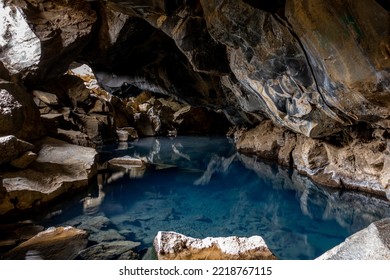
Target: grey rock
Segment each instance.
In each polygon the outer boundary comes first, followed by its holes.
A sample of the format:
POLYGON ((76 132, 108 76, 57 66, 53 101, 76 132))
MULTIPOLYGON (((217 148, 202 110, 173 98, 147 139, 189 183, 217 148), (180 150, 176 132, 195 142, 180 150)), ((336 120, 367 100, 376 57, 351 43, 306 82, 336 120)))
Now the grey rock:
POLYGON ((347 238, 344 242, 328 251, 316 259, 321 260, 390 260, 390 219, 388 218, 372 223, 371 225, 347 238))
POLYGON ((116 241, 112 242, 105 242, 89 247, 84 250, 80 252, 80 257, 85 260, 113 260, 121 258, 122 254, 132 255, 131 251, 139 246, 140 244, 139 242, 125 241, 116 241))
POLYGON ((121 235, 117 230, 111 229, 107 229, 109 230, 102 230, 92 234, 89 236, 89 240, 99 243, 106 242, 118 241, 122 241, 126 239, 123 235, 121 235))
POLYGON ((41 81, 48 78, 57 77, 63 74, 67 70, 68 66, 81 51, 87 42, 96 19, 96 14, 91 8, 89 3, 82 1, 75 2, 70 5, 66 5, 53 1, 49 1, 44 4, 39 1, 31 2, 22 1, 18 4, 2 1, 3 11, 0 21, 3 23, 0 30, 1 37, 7 38, 2 45, 3 50, 0 55, 0 60, 11 76, 16 75, 31 82, 41 81), (34 9, 34 13, 30 12, 34 9))

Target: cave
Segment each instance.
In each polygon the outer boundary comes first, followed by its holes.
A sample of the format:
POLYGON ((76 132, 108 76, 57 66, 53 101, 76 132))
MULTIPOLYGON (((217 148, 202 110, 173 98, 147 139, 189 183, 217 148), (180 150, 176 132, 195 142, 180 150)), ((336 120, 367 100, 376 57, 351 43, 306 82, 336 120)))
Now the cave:
POLYGON ((387 259, 389 254, 390 216, 390 66, 389 6, 387 1, 297 0, 263 1, 245 0, 137 1, 83 1, 21 0, 17 1, 1 1, 0 10, 0 222, 0 259, 176 259, 184 256, 244 259, 387 259), (226 252, 190 252, 190 242, 220 235, 245 239, 261 235, 261 244, 266 243, 266 254, 248 253, 226 257, 226 252), (161 235, 176 239, 187 252, 174 252, 172 257, 159 252, 161 235), (375 256, 358 253, 367 235, 378 241, 375 256), (358 241, 342 241, 354 234, 358 241), (346 248, 351 255, 331 248, 346 248), (56 250, 47 250, 53 243, 56 250))

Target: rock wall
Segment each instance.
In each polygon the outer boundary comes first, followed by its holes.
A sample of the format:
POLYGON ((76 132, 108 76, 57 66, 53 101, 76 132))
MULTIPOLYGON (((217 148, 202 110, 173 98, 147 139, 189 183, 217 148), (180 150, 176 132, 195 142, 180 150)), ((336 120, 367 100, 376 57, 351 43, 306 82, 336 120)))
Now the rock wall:
POLYGON ((378 129, 373 130, 363 126, 357 131, 351 129, 343 131, 336 136, 323 139, 315 139, 300 135, 274 125, 270 120, 261 123, 257 127, 242 133, 237 138, 237 149, 243 153, 256 154, 262 158, 277 161, 282 165, 296 169, 301 173, 308 176, 321 185, 362 191, 390 199, 390 192, 389 183, 390 173, 389 165, 390 159, 389 140, 382 136, 383 130, 378 129))
MULTIPOLYGON (((326 185, 366 189, 381 194, 386 193, 389 182, 388 167, 388 144, 390 124, 390 57, 389 14, 388 7, 381 2, 373 0, 352 1, 332 0, 281 0, 270 3, 247 0, 119 1, 115 0, 101 1, 0 0, 0 136, 14 135, 22 140, 34 140, 47 134, 61 138, 78 145, 91 146, 115 139, 115 128, 126 128, 132 122, 136 112, 129 110, 128 103, 109 95, 93 96, 77 81, 64 75, 73 61, 87 63, 92 68, 100 86, 109 93, 136 98, 142 90, 171 97, 178 101, 196 107, 186 120, 180 121, 182 131, 193 131, 191 127, 220 117, 212 114, 192 120, 207 108, 224 114, 232 125, 252 127, 258 124, 271 134, 251 132, 246 133, 238 144, 240 149, 253 152, 267 158, 277 159, 281 164, 294 166, 301 172, 326 185)), ((146 113, 140 126, 150 135, 157 135, 158 122, 165 113, 171 117, 172 112, 146 113)))

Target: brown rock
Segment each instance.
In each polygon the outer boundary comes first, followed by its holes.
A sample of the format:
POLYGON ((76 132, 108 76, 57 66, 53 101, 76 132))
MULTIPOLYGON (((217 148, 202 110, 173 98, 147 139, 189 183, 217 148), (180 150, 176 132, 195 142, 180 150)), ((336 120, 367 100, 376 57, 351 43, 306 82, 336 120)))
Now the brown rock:
POLYGON ((1 156, 0 160, 0 164, 8 162, 17 159, 19 156, 27 151, 32 150, 35 148, 32 144, 25 141, 19 139, 12 135, 8 136, 0 137, 0 152, 1 156))
POLYGON ((36 143, 36 147, 40 148, 37 160, 30 165, 29 168, 21 171, 8 172, 0 171, 0 174, 3 178, 3 185, 6 190, 6 199, 0 201, 0 214, 5 214, 14 207, 16 211, 21 211, 49 204, 55 199, 61 196, 65 196, 72 192, 79 190, 88 186, 89 181, 96 173, 96 159, 97 153, 95 149, 77 146, 58 140, 51 138, 45 138, 36 143), (11 209, 9 204, 14 205, 11 209))
POLYGON ((50 228, 40 233, 13 249, 1 257, 4 259, 20 259, 18 260, 28 259, 63 260, 73 260, 78 254, 78 253, 86 247, 88 242, 87 238, 88 234, 84 231, 70 227, 59 227, 57 228, 50 228))
POLYGON ((339 0, 324 1, 318 0, 313 1, 309 0, 297 1, 287 0, 286 5, 286 16, 294 31, 300 39, 305 50, 310 59, 321 97, 334 109, 331 109, 341 117, 354 121, 366 121, 373 122, 380 119, 387 119, 390 115, 388 94, 389 90, 388 84, 390 79, 390 74, 388 70, 390 63, 388 50, 390 43, 388 34, 390 30, 389 24, 379 24, 379 22, 389 22, 390 13, 375 0, 371 0, 349 3, 339 0))
POLYGON ((22 88, 13 83, 0 80, 0 136, 10 135, 14 135, 19 138, 25 140, 33 140, 42 136, 44 130, 39 116, 39 112, 30 94, 29 94, 22 88))
POLYGON ((37 159, 38 155, 35 153, 31 151, 27 151, 20 157, 16 159, 11 161, 10 164, 15 167, 20 169, 24 169, 37 159))
POLYGON ((56 95, 51 93, 46 92, 37 90, 34 90, 33 93, 33 95, 41 101, 48 105, 52 106, 55 105, 59 105, 58 99, 56 95))

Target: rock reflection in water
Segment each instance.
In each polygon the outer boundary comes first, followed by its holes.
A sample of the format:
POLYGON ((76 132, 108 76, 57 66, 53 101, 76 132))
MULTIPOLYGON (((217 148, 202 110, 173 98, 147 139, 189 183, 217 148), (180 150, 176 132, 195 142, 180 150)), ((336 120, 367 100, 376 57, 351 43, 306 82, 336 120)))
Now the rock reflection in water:
MULTIPOLYGON (((173 139, 165 138, 149 138, 130 144, 127 150, 105 147, 103 153, 108 159, 129 156, 147 160, 150 164, 140 172, 131 169, 121 170, 112 170, 100 175, 102 187, 97 197, 90 201, 96 215, 109 218, 111 225, 108 229, 117 231, 123 237, 142 243, 144 247, 149 247, 158 231, 174 231, 197 238, 227 236, 244 236, 261 235, 274 253, 281 259, 313 259, 341 242, 351 234, 384 217, 390 217, 389 202, 355 193, 324 189, 316 186, 308 179, 292 171, 262 162, 253 157, 249 157, 236 153, 233 145, 223 138, 191 137, 178 137, 173 139)), ((76 220, 89 220, 90 216, 76 218, 76 220)), ((60 223, 67 224, 63 215, 60 223)))

